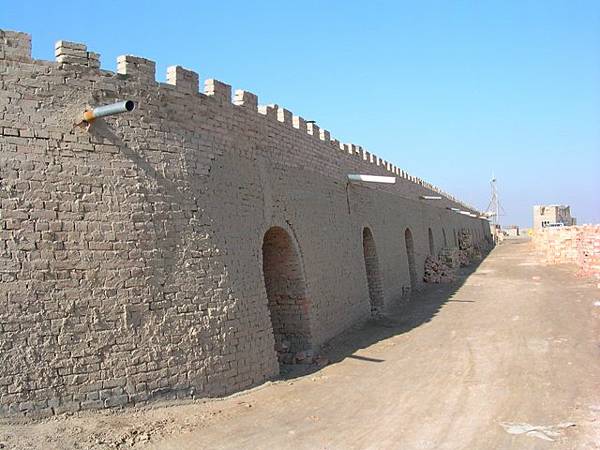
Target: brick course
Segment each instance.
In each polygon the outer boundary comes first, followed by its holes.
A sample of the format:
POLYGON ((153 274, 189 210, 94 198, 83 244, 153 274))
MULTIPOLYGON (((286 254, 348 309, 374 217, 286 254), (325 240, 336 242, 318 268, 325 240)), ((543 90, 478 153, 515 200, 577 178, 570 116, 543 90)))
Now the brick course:
POLYGON ((543 228, 536 230, 533 236, 533 241, 536 248, 542 255, 544 262, 551 264, 572 263, 577 264, 580 269, 579 275, 591 277, 600 280, 600 225, 583 225, 581 226, 576 226, 549 228, 543 228))
POLYGON ((429 248, 427 230, 431 227, 436 248, 443 247, 442 227, 451 235, 462 228, 481 229, 479 239, 490 238, 486 221, 451 212, 449 207, 473 210, 439 189, 360 148, 331 139, 330 133, 276 105, 259 107, 255 94, 237 90, 232 104, 231 86, 216 80, 205 80, 205 93, 197 92, 199 81, 196 73, 176 66, 168 70, 168 83, 155 82, 155 62, 131 55, 119 57, 117 73, 100 69, 100 57, 82 44, 61 41, 56 45, 57 62, 32 60, 30 35, 0 30, 0 368, 0 415, 31 414, 40 416, 72 411, 142 404, 159 399, 220 396, 254 386, 278 375, 279 368, 263 273, 263 239, 267 230, 278 226, 294 244, 305 284, 301 308, 313 349, 371 313, 363 244, 363 228, 371 230, 377 253, 383 304, 398 302, 410 284, 403 230, 412 229, 418 281, 423 278, 423 264, 429 248), (96 120, 88 129, 76 126, 85 109, 126 99, 134 100, 137 108, 131 113, 96 120), (347 185, 348 172, 398 176, 397 184, 384 186, 347 185), (443 201, 423 202, 420 195, 443 194, 443 201))

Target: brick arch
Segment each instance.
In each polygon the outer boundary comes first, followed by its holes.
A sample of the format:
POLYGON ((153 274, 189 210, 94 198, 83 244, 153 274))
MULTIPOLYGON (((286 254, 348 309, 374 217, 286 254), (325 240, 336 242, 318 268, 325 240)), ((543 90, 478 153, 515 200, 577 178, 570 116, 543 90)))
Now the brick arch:
POLYGON ((489 222, 482 219, 481 224, 482 237, 484 240, 487 236, 486 229, 486 224, 488 229, 489 229, 489 222))
POLYGON ((409 274, 411 289, 416 289, 417 285, 417 277, 415 257, 414 244, 412 233, 410 229, 406 227, 405 232, 405 244, 407 255, 409 274))
POLYGON ((435 244, 434 239, 433 232, 431 228, 428 228, 428 234, 429 252, 431 256, 434 256, 435 254, 435 244))
POLYGON ((376 312, 382 308, 384 304, 383 283, 382 276, 380 270, 376 247, 372 232, 369 227, 364 227, 362 235, 363 250, 370 302, 372 312, 376 312))
POLYGON ((264 281, 276 350, 280 364, 286 362, 296 352, 311 348, 312 340, 310 325, 310 301, 307 295, 306 283, 302 267, 301 255, 295 242, 286 230, 277 226, 272 226, 264 235, 262 248, 264 281))

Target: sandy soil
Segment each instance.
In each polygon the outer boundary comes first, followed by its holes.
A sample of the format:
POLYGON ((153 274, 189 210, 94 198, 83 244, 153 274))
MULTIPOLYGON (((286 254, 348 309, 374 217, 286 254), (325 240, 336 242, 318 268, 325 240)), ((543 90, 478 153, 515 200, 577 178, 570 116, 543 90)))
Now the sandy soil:
POLYGON ((88 413, 36 422, 1 421, 0 426, 0 449, 92 449, 115 448, 188 449, 504 449, 600 449, 600 302, 600 290, 589 281, 576 279, 574 266, 539 266, 528 241, 515 239, 498 246, 476 269, 465 271, 456 283, 429 287, 406 306, 397 308, 381 319, 362 324, 332 341, 324 351, 331 364, 304 374, 293 370, 287 378, 225 399, 172 405, 160 405, 145 409, 88 413))

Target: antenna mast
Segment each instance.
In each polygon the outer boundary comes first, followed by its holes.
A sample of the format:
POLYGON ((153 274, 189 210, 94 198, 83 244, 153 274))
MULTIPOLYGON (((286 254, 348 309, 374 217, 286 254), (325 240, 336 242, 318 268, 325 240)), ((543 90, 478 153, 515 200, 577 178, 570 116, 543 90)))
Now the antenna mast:
POLYGON ((494 226, 498 225, 501 206, 500 205, 498 193, 496 185, 497 180, 493 174, 490 181, 491 191, 491 198, 487 208, 486 216, 490 217, 494 226))

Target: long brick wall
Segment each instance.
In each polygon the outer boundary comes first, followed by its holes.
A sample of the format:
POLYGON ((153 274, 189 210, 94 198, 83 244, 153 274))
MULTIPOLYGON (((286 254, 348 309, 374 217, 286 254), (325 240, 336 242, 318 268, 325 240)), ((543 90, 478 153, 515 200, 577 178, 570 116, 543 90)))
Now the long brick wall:
POLYGON ((473 208, 354 144, 340 144, 330 133, 277 105, 259 105, 257 95, 237 89, 232 100, 231 86, 209 78, 200 93, 198 73, 173 65, 167 72, 167 83, 156 82, 154 61, 130 55, 118 57, 116 73, 100 69, 100 56, 82 44, 61 41, 56 44, 56 61, 32 60, 30 35, 0 30, 0 404, 0 414, 43 414, 140 404, 159 399, 220 396, 259 384, 279 374, 278 362, 303 345, 313 349, 371 313, 402 300, 404 293, 421 283, 431 227, 435 249, 443 248, 443 238, 467 229, 479 243, 490 239, 488 225, 473 208), (85 109, 129 98, 137 104, 134 112, 95 121, 90 128, 76 126, 85 109), (348 173, 396 176, 397 184, 383 186, 347 184, 348 173), (412 237, 410 270, 405 239, 407 229, 412 237), (422 195, 442 195, 442 200, 423 200, 422 195))
POLYGON ((583 226, 577 226, 550 228, 544 228, 539 230, 534 233, 533 240, 535 247, 542 255, 544 262, 549 264, 572 263, 577 264, 580 269, 579 275, 593 277, 600 281, 600 225, 585 225, 583 226))

